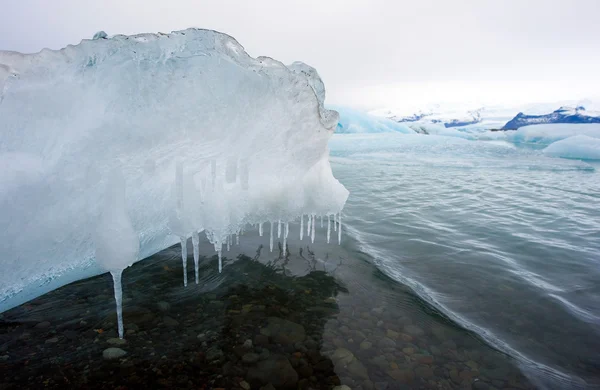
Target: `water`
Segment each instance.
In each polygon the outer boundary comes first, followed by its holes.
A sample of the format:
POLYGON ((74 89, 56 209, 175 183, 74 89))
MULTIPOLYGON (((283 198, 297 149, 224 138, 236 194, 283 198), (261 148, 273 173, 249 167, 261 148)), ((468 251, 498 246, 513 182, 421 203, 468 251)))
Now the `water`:
POLYGON ((509 144, 456 140, 440 137, 425 140, 419 136, 365 135, 334 136, 331 146, 335 176, 352 192, 345 210, 347 228, 381 271, 395 280, 411 285, 419 295, 461 325, 476 332, 490 344, 518 359, 525 372, 540 386, 563 387, 598 384, 600 369, 600 184, 599 163, 546 158, 534 150, 518 149, 509 144))
POLYGON ((213 246, 201 235, 199 250, 199 284, 182 285, 183 264, 178 244, 126 269, 123 274, 123 313, 126 344, 113 344, 118 332, 110 275, 106 274, 67 285, 0 315, 0 388, 106 388, 143 386, 237 388, 243 379, 256 389, 273 378, 294 388, 330 389, 343 383, 354 389, 416 389, 595 388, 600 378, 598 325, 600 236, 598 163, 545 158, 536 151, 518 149, 509 144, 476 142, 445 137, 389 135, 335 135, 330 144, 334 174, 352 192, 343 214, 343 238, 327 244, 327 224, 315 223, 315 242, 307 234, 300 241, 300 220, 290 224, 285 253, 283 237, 274 240, 272 253, 268 248, 269 239, 250 227, 230 251, 223 251, 223 273, 213 246), (104 349, 118 346, 128 353, 121 359, 104 361, 104 349), (288 361, 298 376, 274 376, 269 367, 289 368, 288 361), (293 323, 284 333, 265 336, 265 329, 281 327, 281 319, 293 323), (252 348, 243 347, 247 340, 253 340, 252 348))

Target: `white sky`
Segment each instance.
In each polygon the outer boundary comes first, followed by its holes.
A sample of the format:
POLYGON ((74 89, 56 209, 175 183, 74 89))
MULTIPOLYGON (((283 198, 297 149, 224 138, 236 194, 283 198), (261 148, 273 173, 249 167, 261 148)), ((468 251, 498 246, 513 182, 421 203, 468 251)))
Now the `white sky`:
POLYGON ((210 28, 233 35, 252 56, 266 55, 287 63, 300 60, 316 67, 326 84, 329 103, 371 108, 384 106, 417 108, 428 103, 508 104, 566 100, 600 96, 600 0, 386 0, 255 0, 249 1, 211 0, 0 0, 0 50, 34 52, 46 47, 57 49, 91 36, 100 29, 111 35, 119 33, 166 32, 192 27, 210 28))

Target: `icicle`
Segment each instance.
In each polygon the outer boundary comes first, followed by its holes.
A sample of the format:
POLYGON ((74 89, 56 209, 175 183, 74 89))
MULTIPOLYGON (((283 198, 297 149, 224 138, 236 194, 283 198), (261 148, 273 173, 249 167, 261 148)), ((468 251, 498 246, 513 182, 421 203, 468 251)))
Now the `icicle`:
POLYGON ((263 224, 262 221, 259 225, 259 236, 261 236, 262 238, 263 234, 263 224))
POLYGON ((315 231, 316 216, 314 214, 311 218, 312 223, 311 234, 311 242, 314 243, 315 231))
POLYGON ((180 237, 181 249, 181 253, 183 266, 184 286, 185 287, 187 287, 187 238, 183 237, 180 237))
POLYGON ((321 215, 320 218, 320 227, 323 228, 323 215, 321 215))
POLYGON ((218 261, 219 273, 223 272, 222 271, 222 244, 219 244, 219 248, 217 252, 218 254, 218 261))
POLYGON ((337 231, 337 226, 336 222, 337 214, 333 213, 335 214, 332 216, 334 216, 333 221, 334 231, 337 231))
POLYGON ((227 235, 227 251, 230 251, 231 241, 231 235, 227 235))
POLYGON ((110 271, 113 278, 114 294, 115 298, 117 315, 118 325, 118 330, 119 338, 123 340, 124 334, 124 330, 122 314, 122 286, 121 279, 123 270, 116 271, 110 271))
POLYGON ((312 214, 309 214, 308 218, 307 227, 307 235, 309 238, 311 234, 312 222, 312 214))
POLYGON ((338 217, 339 228, 338 229, 338 244, 341 244, 341 240, 342 224, 342 217, 341 210, 338 217))
POLYGON ((271 222, 270 225, 270 250, 272 253, 273 249, 273 222, 271 222))
POLYGON ((236 245, 239 245, 239 235, 240 234, 236 233, 236 245))
POLYGON ((281 220, 279 220, 278 223, 277 237, 280 238, 281 236, 281 220))
POLYGON ((286 238, 287 240, 289 233, 289 222, 286 222, 285 225, 285 229, 284 238, 286 238))
POLYGON ((331 223, 330 216, 328 213, 327 218, 327 242, 329 245, 330 241, 331 229, 331 223))
POLYGON ((193 253, 194 259, 195 281, 196 284, 199 284, 199 234, 197 231, 192 233, 193 253))
POLYGON ((301 214, 301 218, 300 233, 300 240, 303 240, 304 230, 304 221, 303 214, 301 214))
POLYGON ((215 190, 216 180, 216 160, 214 159, 212 160, 211 161, 211 174, 212 184, 212 188, 213 192, 215 190))
MULTIPOLYGON (((283 245, 283 255, 284 259, 286 257, 287 245, 287 234, 284 234, 283 245)), ((286 224, 286 231, 287 229, 287 222, 286 224)))

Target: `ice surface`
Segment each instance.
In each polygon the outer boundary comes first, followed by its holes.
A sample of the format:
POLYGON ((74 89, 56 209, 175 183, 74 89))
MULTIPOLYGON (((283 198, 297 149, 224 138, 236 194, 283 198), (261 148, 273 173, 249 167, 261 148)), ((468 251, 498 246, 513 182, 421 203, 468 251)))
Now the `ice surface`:
POLYGON ((120 167, 127 187, 124 206, 139 244, 139 256, 118 258, 118 266, 144 258, 202 230, 220 254, 228 235, 238 233, 243 225, 276 221, 288 222, 303 214, 339 213, 349 192, 333 177, 328 158, 327 143, 338 123, 338 113, 323 108, 325 89, 315 70, 299 62, 288 67, 268 57, 251 58, 233 38, 214 31, 192 29, 166 34, 118 35, 108 39, 87 40, 59 51, 44 50, 32 55, 0 51, 0 175, 0 256, 4 272, 0 277, 0 311, 73 280, 99 273, 104 269, 95 264, 94 239, 109 173, 120 167))
POLYGON ((576 135, 553 143, 544 149, 543 153, 548 156, 589 160, 600 160, 600 138, 595 138, 584 135, 576 135))

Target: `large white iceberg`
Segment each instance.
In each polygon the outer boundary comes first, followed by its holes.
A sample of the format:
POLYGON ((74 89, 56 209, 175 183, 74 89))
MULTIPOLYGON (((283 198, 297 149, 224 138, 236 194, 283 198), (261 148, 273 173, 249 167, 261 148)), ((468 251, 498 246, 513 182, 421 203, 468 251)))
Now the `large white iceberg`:
POLYGON ((203 230, 217 249, 244 225, 272 221, 286 223, 304 214, 329 215, 341 212, 349 193, 333 176, 329 164, 327 143, 338 123, 338 113, 324 108, 325 89, 315 70, 301 62, 288 66, 268 57, 251 58, 237 41, 224 34, 207 30, 192 29, 165 34, 118 35, 107 39, 105 33, 58 51, 45 50, 31 55, 0 51, 0 256, 0 312, 69 281, 116 267, 111 263, 99 268, 94 261, 95 253, 122 254, 110 251, 111 237, 127 231, 126 259, 115 265, 122 268, 203 230), (135 255, 135 240, 139 238, 139 255, 135 255), (130 225, 138 237, 130 238, 130 225))

